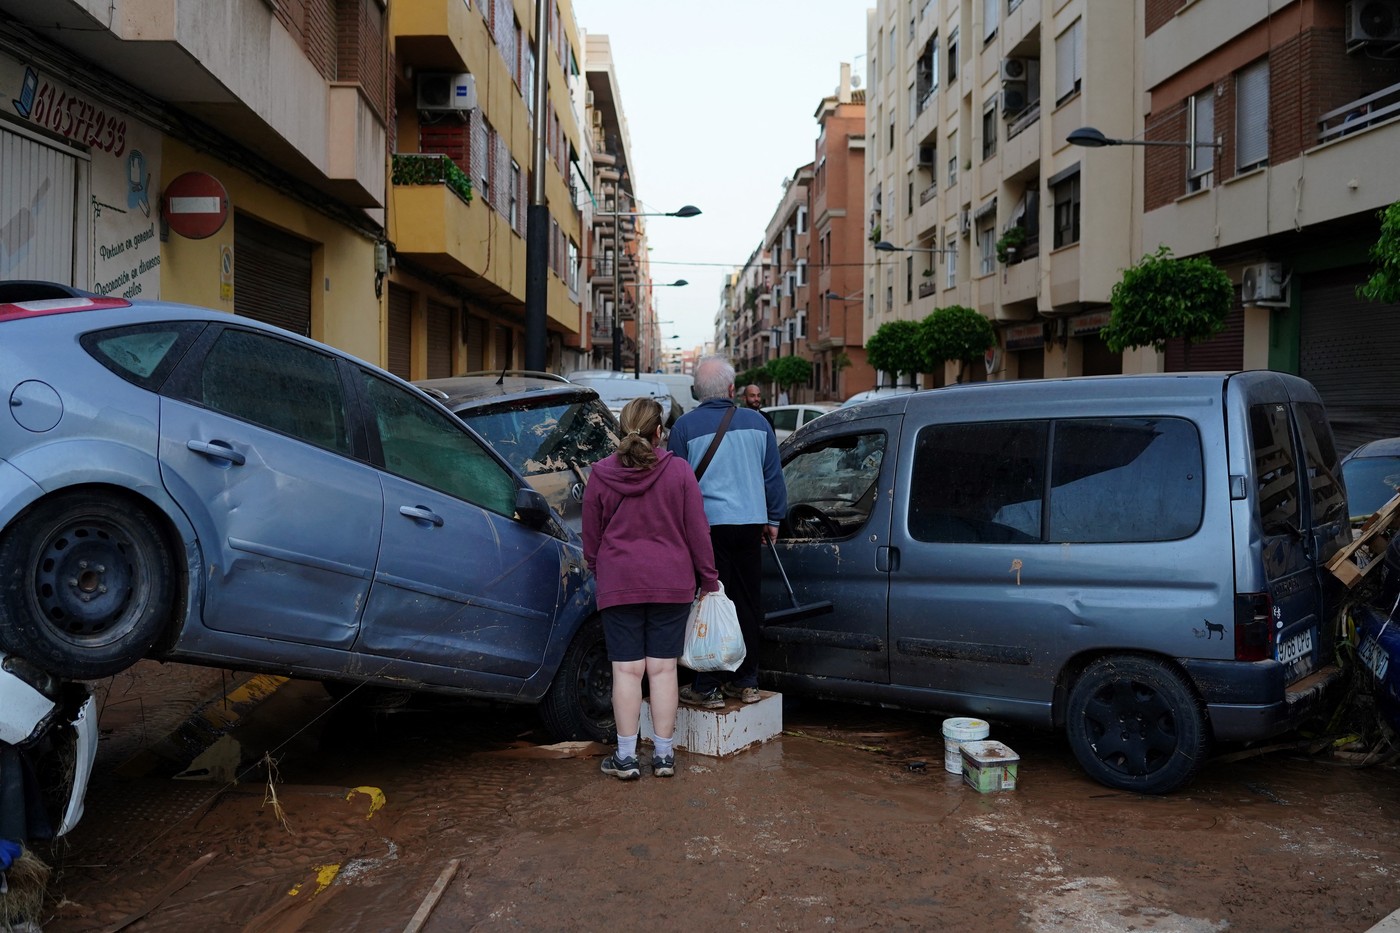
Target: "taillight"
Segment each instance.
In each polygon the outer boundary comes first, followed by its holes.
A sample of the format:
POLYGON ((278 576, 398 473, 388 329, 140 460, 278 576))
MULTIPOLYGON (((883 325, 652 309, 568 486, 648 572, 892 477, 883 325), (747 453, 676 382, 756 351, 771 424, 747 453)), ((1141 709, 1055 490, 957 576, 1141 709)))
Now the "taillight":
POLYGON ((1249 593, 1236 595, 1235 620, 1235 659, 1241 661, 1260 661, 1273 657, 1273 603, 1269 593, 1249 593))

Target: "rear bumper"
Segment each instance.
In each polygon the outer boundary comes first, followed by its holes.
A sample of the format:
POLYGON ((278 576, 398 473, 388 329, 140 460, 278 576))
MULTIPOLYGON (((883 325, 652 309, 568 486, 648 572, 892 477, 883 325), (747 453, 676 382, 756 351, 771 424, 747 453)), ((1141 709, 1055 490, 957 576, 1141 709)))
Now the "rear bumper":
POLYGON ((1342 686, 1344 672, 1337 666, 1327 666, 1290 685, 1284 685, 1284 667, 1274 661, 1246 663, 1231 661, 1205 661, 1192 659, 1180 661, 1205 700, 1215 739, 1219 741, 1258 741, 1294 729, 1324 707, 1342 686))

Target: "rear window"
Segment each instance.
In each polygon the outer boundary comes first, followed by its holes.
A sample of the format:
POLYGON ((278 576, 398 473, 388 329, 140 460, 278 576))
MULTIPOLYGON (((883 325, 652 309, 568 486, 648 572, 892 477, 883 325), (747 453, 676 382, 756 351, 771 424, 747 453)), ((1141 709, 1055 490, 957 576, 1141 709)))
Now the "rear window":
POLYGON ((613 452, 619 442, 613 430, 614 420, 607 407, 597 400, 592 398, 541 405, 536 399, 457 412, 458 416, 482 437, 523 476, 570 471, 574 468, 589 466, 613 452))
POLYGON ((198 322, 161 322, 110 329, 88 333, 81 337, 80 343, 86 351, 105 367, 122 378, 146 389, 157 391, 205 326, 198 322))
POLYGON ((1191 422, 1174 418, 1113 418, 936 425, 923 429, 917 438, 908 518, 911 537, 922 541, 966 543, 1097 543, 1165 541, 1188 537, 1199 528, 1204 508, 1203 459, 1198 431, 1191 422))
POLYGON ((1249 415, 1258 508, 1264 536, 1273 536, 1294 533, 1301 527, 1297 475, 1297 460, 1290 432, 1287 407, 1281 403, 1269 403, 1251 406, 1249 415))
POLYGON ((1345 519, 1347 515, 1347 498, 1331 431, 1323 406, 1316 403, 1298 403, 1295 407, 1303 451, 1303 458, 1307 468, 1313 525, 1345 519))

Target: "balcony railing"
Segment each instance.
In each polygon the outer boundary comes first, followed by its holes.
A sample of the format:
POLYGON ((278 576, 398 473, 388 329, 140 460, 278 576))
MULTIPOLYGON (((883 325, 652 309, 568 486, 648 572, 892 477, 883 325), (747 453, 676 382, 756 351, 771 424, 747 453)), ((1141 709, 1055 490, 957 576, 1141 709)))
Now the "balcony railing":
POLYGON ((1007 132, 1007 140, 1013 138, 1037 121, 1040 116, 1040 105, 1038 101, 1029 106, 1008 125, 1007 132))
POLYGON ((933 182, 921 192, 919 200, 920 205, 926 204, 927 202, 935 197, 937 190, 937 183, 933 182))
POLYGON ((1321 116, 1318 121, 1319 127, 1318 141, 1323 142, 1343 136, 1388 119, 1400 113, 1400 82, 1346 104, 1321 116))
POLYGON ((405 186, 443 184, 465 203, 469 204, 473 198, 472 184, 469 176, 446 155, 435 154, 400 153, 392 157, 392 184, 405 186))
POLYGON ((919 284, 917 294, 920 299, 927 297, 934 294, 936 290, 936 285, 932 278, 928 278, 927 280, 919 284))

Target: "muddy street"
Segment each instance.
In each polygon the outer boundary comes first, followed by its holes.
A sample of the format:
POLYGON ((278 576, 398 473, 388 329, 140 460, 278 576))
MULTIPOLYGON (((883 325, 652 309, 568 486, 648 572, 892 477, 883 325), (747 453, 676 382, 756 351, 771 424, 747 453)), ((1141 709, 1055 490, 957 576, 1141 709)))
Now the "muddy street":
POLYGON ((531 710, 416 702, 372 713, 332 700, 318 684, 290 680, 250 702, 215 702, 203 711, 232 729, 195 778, 173 778, 199 749, 173 734, 202 702, 249 689, 246 675, 145 662, 110 683, 102 720, 103 742, 83 823, 48 856, 55 870, 44 931, 201 931, 588 930, 628 923, 712 930, 898 929, 1365 931, 1400 905, 1400 795, 1394 770, 1281 753, 1207 766, 1188 789, 1162 799, 1112 791, 1086 779, 1059 738, 995 726, 992 734, 1022 756, 1017 789, 980 795, 943 769, 941 718, 834 704, 786 702, 782 737, 723 760, 679 752, 676 778, 619 782, 598 773, 599 757, 542 758, 535 747, 547 742, 531 710), (235 785, 218 777, 234 741, 242 777, 235 785))

